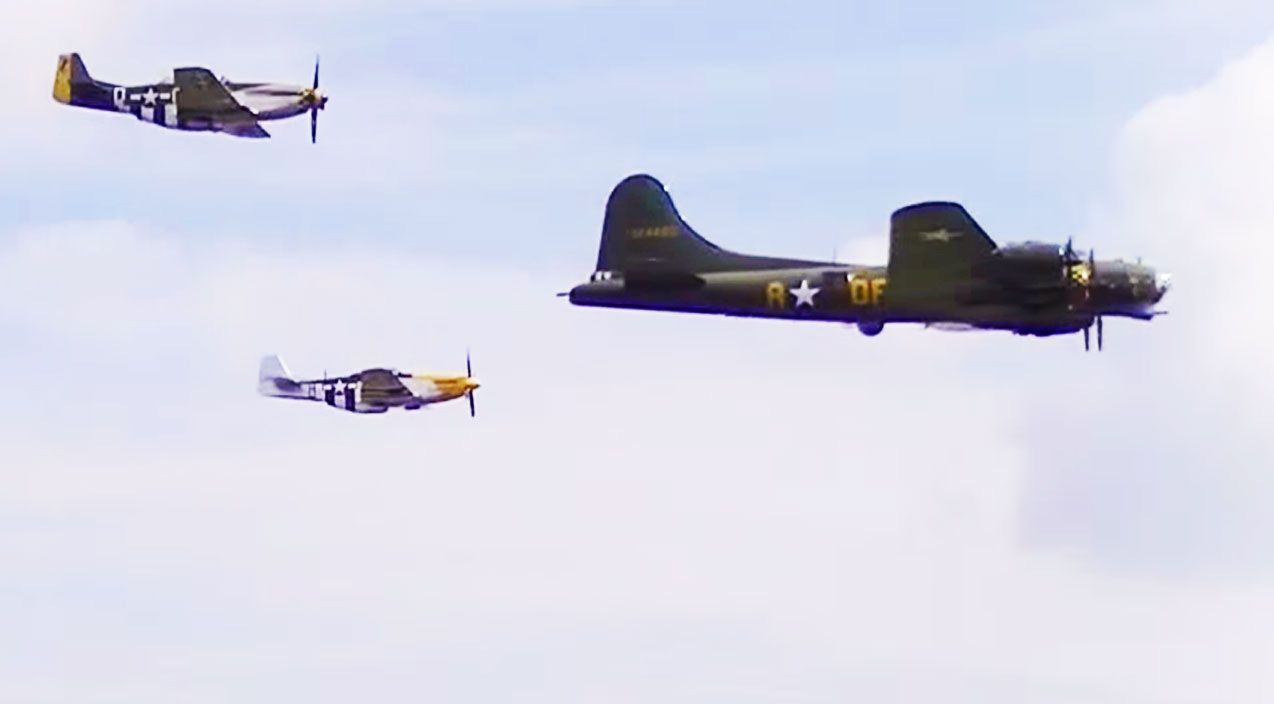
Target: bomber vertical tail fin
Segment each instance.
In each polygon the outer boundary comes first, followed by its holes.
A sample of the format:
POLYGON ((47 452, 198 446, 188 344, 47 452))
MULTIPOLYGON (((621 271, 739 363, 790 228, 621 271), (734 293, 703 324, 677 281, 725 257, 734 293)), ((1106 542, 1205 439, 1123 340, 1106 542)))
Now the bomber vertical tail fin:
POLYGON ((629 270, 652 271, 696 271, 713 264, 719 249, 693 231, 684 221, 661 183, 649 176, 639 175, 627 178, 614 189, 607 203, 597 267, 597 271, 622 271, 629 270))
POLYGON ((704 273, 734 270, 778 268, 810 264, 806 262, 740 254, 723 249, 703 238, 682 219, 668 193, 659 181, 648 175, 635 175, 624 180, 613 191, 607 204, 596 272, 628 272, 649 274, 704 273))

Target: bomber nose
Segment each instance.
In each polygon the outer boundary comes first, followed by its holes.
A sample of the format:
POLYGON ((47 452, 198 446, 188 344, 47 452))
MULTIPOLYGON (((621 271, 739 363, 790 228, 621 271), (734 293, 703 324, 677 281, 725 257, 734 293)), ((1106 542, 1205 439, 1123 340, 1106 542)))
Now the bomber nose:
POLYGON ((1167 293, 1171 286, 1172 275, 1168 273, 1161 273, 1156 275, 1155 280, 1155 284, 1156 296, 1155 301, 1157 302, 1167 293))

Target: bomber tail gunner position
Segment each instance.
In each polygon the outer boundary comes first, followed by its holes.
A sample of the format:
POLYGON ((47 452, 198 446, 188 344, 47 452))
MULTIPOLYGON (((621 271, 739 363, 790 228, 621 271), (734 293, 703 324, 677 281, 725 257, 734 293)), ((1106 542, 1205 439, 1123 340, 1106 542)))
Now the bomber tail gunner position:
POLYGON ((1104 315, 1149 320, 1161 313, 1153 308, 1167 292, 1169 277, 1143 265, 1081 257, 1073 247, 1035 243, 997 246, 960 204, 941 202, 922 203, 900 209, 892 215, 890 253, 885 267, 752 256, 724 250, 701 237, 683 221, 661 183, 643 174, 626 179, 613 191, 607 206, 597 267, 589 282, 576 287, 568 294, 572 303, 580 305, 856 323, 864 334, 877 335, 887 323, 905 322, 944 327, 1009 330, 1018 334, 1042 336, 1083 331, 1087 347, 1089 329, 1096 324, 1100 349, 1104 315))
POLYGON ((375 414, 387 412, 391 408, 416 410, 428 405, 454 400, 464 397, 468 399, 471 416, 476 414, 474 391, 481 385, 472 375, 472 364, 466 359, 467 372, 462 376, 444 376, 411 374, 388 369, 369 369, 349 376, 299 381, 294 379, 277 356, 262 358, 259 372, 258 392, 267 397, 319 401, 338 409, 361 414, 375 414))
POLYGON ((319 89, 319 68, 316 62, 312 87, 265 83, 240 83, 216 78, 211 71, 199 67, 179 68, 159 83, 135 86, 121 86, 96 80, 91 77, 78 54, 60 55, 52 97, 64 104, 100 110, 129 113, 143 121, 178 130, 223 132, 237 137, 266 138, 270 136, 258 123, 310 113, 312 142, 316 141, 318 112, 326 107, 328 99, 319 89))

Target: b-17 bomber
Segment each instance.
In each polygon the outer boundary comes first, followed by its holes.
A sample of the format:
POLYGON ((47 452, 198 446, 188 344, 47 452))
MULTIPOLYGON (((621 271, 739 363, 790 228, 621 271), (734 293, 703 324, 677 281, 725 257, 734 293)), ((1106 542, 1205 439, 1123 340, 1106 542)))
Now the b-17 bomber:
POLYGON ((1154 308, 1169 289, 1170 277, 1142 264, 1082 256, 1071 246, 1031 242, 998 246, 959 203, 925 202, 901 208, 892 214, 888 262, 883 267, 747 255, 722 249, 699 235, 682 219, 664 187, 651 176, 636 175, 621 182, 608 199, 597 266, 589 281, 570 290, 568 299, 575 305, 853 323, 867 336, 877 336, 890 323, 915 323, 937 328, 1004 330, 1021 335, 1042 336, 1083 332, 1087 350, 1090 329, 1096 327, 1098 349, 1103 345, 1103 318, 1112 316, 1149 320, 1163 313, 1154 308))
POLYGON ((277 355, 261 359, 258 380, 258 393, 268 397, 322 402, 331 407, 358 414, 380 414, 394 408, 411 410, 464 397, 468 399, 471 416, 476 415, 474 392, 481 385, 472 375, 472 363, 466 358, 466 374, 449 376, 414 374, 381 368, 369 369, 347 376, 309 380, 295 380, 277 355))
POLYGON ((206 68, 194 67, 178 68, 157 83, 132 86, 117 85, 92 79, 78 53, 59 56, 53 92, 54 99, 64 104, 98 110, 131 114, 142 121, 173 129, 192 131, 213 131, 246 138, 270 138, 259 122, 283 119, 310 113, 312 142, 316 142, 318 112, 326 107, 328 99, 319 89, 319 66, 316 60, 312 87, 256 82, 235 82, 218 78, 206 68))

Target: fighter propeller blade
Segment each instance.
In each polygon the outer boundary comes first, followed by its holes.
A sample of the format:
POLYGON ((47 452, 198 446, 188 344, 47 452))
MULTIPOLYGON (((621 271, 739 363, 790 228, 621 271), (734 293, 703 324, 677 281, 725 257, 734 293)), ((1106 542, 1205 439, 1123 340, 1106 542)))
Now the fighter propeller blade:
POLYGON ((320 63, 317 55, 315 65, 312 89, 311 128, 311 132, 312 144, 316 144, 317 137, 318 113, 325 103, 325 99, 320 97, 319 90, 320 63))
MULTIPOLYGON (((1095 266, 1095 249, 1090 249, 1089 254, 1089 273, 1090 277, 1089 284, 1090 289, 1095 285, 1097 280, 1095 266)), ((1096 318, 1097 334, 1097 347, 1099 351, 1103 351, 1103 318, 1099 313, 1096 318)))
MULTIPOLYGON (((471 418, 476 416, 476 409, 474 395, 474 389, 470 388, 467 393, 468 401, 471 414, 471 418)), ((471 357, 468 349, 466 352, 466 369, 467 379, 471 381, 473 376, 471 357)))

